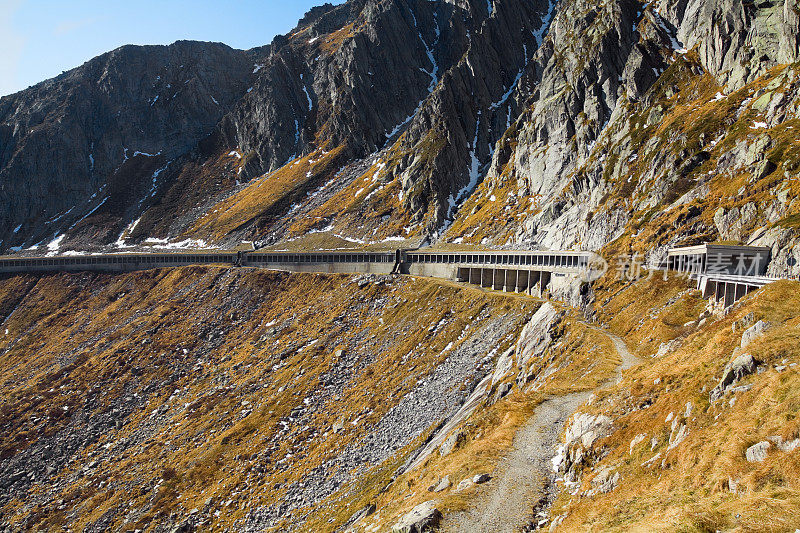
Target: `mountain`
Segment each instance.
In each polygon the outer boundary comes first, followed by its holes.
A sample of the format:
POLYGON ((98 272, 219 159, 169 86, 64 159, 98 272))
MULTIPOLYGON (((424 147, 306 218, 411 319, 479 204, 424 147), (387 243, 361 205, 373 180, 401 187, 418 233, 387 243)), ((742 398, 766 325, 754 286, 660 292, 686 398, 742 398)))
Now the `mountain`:
POLYGON ((0 144, 0 237, 4 248, 41 241, 46 243, 62 233, 87 231, 79 224, 90 212, 98 221, 88 238, 102 242, 110 238, 109 229, 116 218, 139 213, 159 184, 159 177, 168 163, 192 150, 244 94, 253 69, 250 55, 219 44, 178 42, 170 46, 126 46, 93 59, 80 67, 18 93, 0 99, 0 144))
POLYGON ((233 50, 221 44, 181 42, 165 47, 124 47, 0 101, 0 252, 28 254, 238 246, 244 241, 281 250, 400 247, 592 250, 609 261, 602 279, 571 285, 548 301, 416 277, 294 274, 208 265, 120 274, 78 273, 11 275, 0 278, 0 527, 6 530, 167 531, 412 531, 440 525, 440 530, 793 531, 800 527, 797 475, 800 471, 798 282, 787 279, 765 286, 724 309, 704 299, 693 279, 650 269, 641 280, 626 276, 625 261, 661 265, 670 247, 708 243, 770 247, 769 276, 800 276, 800 10, 795 0, 614 0, 592 4, 575 0, 353 0, 311 9, 291 32, 250 51, 233 50))

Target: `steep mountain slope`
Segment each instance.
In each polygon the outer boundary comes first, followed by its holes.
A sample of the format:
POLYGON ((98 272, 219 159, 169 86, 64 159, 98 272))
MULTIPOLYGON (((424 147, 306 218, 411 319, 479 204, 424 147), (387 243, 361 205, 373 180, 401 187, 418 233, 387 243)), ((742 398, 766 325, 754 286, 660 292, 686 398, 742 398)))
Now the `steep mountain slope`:
MULTIPOLYGON (((164 143, 165 135, 150 135, 146 150, 162 155, 125 158, 126 139, 110 136, 96 165, 111 177, 91 176, 92 162, 78 174, 79 191, 52 202, 83 206, 46 209, 26 191, 43 182, 35 165, 52 164, 21 151, 5 169, 26 175, 5 186, 9 207, 28 202, 9 219, 2 247, 58 238, 51 249, 137 245, 149 239, 228 246, 243 239, 295 247, 416 244, 421 242, 599 249, 617 240, 614 251, 646 252, 656 262, 669 244, 721 239, 773 246, 774 272, 796 269, 797 152, 792 133, 798 104, 796 74, 798 19, 794 0, 770 3, 614 0, 593 7, 577 2, 353 0, 338 6, 326 5, 311 11, 289 35, 277 37, 269 47, 219 58, 209 68, 226 79, 209 78, 208 87, 230 86, 219 106, 203 117, 203 127, 164 143), (39 219, 27 230, 22 217, 39 219)), ((6 109, 21 99, 65 91, 57 80, 80 78, 91 64, 3 101, 6 109)), ((209 105, 204 93, 177 103, 170 113, 194 116, 209 105)), ((78 93, 74 104, 94 108, 98 95, 78 93)), ((203 50, 205 45, 181 43, 173 46, 203 50)))
POLYGON ((23 91, 0 99, 0 241, 4 249, 42 241, 46 244, 61 233, 82 231, 80 223, 91 212, 99 221, 89 239, 106 243, 113 235, 113 226, 122 218, 139 213, 142 207, 155 192, 164 171, 172 161, 191 150, 199 140, 207 136, 222 117, 245 92, 254 64, 249 54, 212 43, 178 42, 170 46, 126 46, 98 57, 75 69, 23 91))
POLYGON ((794 131, 798 104, 796 68, 785 65, 798 60, 797 9, 794 3, 684 2, 665 3, 611 2, 590 9, 578 3, 562 2, 545 45, 539 51, 543 71, 527 110, 499 144, 487 179, 464 207, 447 237, 450 241, 531 246, 555 249, 578 247, 596 250, 624 236, 613 248, 613 252, 639 252, 659 262, 667 245, 718 240, 749 242, 773 247, 773 272, 797 272, 796 219, 798 212, 798 154, 794 131))
POLYGON ((68 528, 101 531, 146 527, 161 531, 182 522, 255 531, 278 525, 298 530, 309 514, 349 505, 358 486, 374 496, 421 439, 452 413, 491 368, 493 355, 512 344, 537 303, 409 278, 297 275, 209 267, 152 271, 127 275, 60 275, 0 279, 0 380, 3 399, 0 446, 0 503, 3 526, 14 530, 68 528))
MULTIPOLYGON (((360 242, 403 237, 418 239, 437 233, 477 184, 482 168, 489 162, 495 141, 503 134, 517 109, 510 96, 547 26, 552 5, 545 2, 441 2, 385 0, 345 3, 322 16, 319 22, 297 29, 274 48, 258 82, 219 127, 220 154, 237 153, 242 179, 256 179, 219 204, 207 208, 197 223, 170 226, 166 233, 217 241, 230 234, 270 243, 306 235, 309 230, 322 230, 360 242)), ((147 221, 164 217, 145 215, 137 231, 142 235, 149 231, 147 221)))
POLYGON ((617 275, 615 260, 660 262, 669 246, 715 241, 771 246, 770 274, 800 274, 800 119, 800 21, 796 1, 684 0, 580 2, 575 0, 354 0, 311 10, 288 35, 246 53, 206 43, 177 43, 169 47, 126 47, 0 102, 0 250, 41 243, 40 251, 148 246, 230 246, 244 239, 283 249, 433 245, 599 250, 610 262, 609 274, 558 303, 403 276, 318 276, 211 267, 111 274, 11 276, 0 279, 0 513, 7 529, 314 531, 387 531, 417 508, 450 530, 474 531, 483 523, 521 525, 527 530, 791 531, 798 527, 798 283, 785 280, 751 294, 727 312, 711 307, 685 278, 658 275, 634 281, 617 275), (526 489, 504 498, 517 479, 526 489))
POLYGON ((799 283, 786 281, 773 284, 739 302, 725 318, 702 312, 695 291, 685 291, 685 285, 654 279, 634 282, 606 281, 598 299, 600 318, 627 340, 647 363, 632 370, 618 387, 599 392, 567 425, 563 444, 555 460, 562 490, 551 512, 559 531, 591 530, 612 531, 793 531, 800 526, 797 474, 800 463, 798 380, 800 325, 797 314, 799 283))

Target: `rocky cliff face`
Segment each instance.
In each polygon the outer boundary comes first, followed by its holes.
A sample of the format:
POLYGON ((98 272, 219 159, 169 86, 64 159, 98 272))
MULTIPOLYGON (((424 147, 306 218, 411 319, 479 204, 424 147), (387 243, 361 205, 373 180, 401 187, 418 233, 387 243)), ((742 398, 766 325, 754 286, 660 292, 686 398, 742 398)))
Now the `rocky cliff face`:
POLYGON ((797 60, 796 9, 792 3, 748 5, 743 4, 678 2, 645 5, 635 2, 614 2, 592 10, 573 2, 564 2, 538 55, 536 69, 529 72, 531 91, 526 111, 498 145, 487 179, 461 212, 447 239, 451 240, 561 249, 574 247, 599 249, 614 241, 613 250, 645 252, 657 262, 668 245, 717 239, 766 244, 774 247, 775 274, 797 263, 791 258, 796 240, 793 217, 797 209, 797 154, 792 144, 796 104, 795 70, 785 65, 797 60))
POLYGON ((46 242, 67 231, 89 213, 101 213, 103 207, 118 215, 137 208, 158 183, 159 175, 170 162, 193 148, 199 140, 208 135, 245 91, 254 66, 250 55, 220 44, 179 42, 169 46, 126 46, 92 60, 77 69, 0 100, 0 239, 3 248, 46 242))
POLYGON ((238 53, 220 46, 180 43, 168 48, 128 48, 103 56, 61 77, 2 100, 6 117, 2 134, 5 247, 48 242, 66 232, 51 248, 178 242, 227 246, 244 239, 303 247, 438 242, 554 248, 576 248, 648 251, 656 262, 665 248, 677 243, 719 239, 773 245, 776 271, 795 265, 798 155, 791 140, 797 105, 794 63, 799 56, 797 7, 793 0, 763 3, 617 0, 595 7, 576 2, 353 0, 338 6, 324 5, 309 12, 293 31, 261 49, 238 53), (38 138, 52 139, 61 157, 34 158, 38 138), (92 110, 92 119, 75 126, 78 108, 92 110), (62 111, 35 114, 40 104, 62 111), (119 54, 136 55, 120 68, 119 54), (176 86, 190 87, 171 95, 164 92, 176 86))

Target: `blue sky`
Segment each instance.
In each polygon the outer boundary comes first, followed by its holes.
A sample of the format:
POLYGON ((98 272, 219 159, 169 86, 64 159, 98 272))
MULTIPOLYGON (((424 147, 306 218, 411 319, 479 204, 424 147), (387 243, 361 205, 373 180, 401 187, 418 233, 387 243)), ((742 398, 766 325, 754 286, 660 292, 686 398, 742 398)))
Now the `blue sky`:
MULTIPOLYGON (((309 8, 326 0, 260 0, 227 1, 133 0, 126 1, 108 0, 0 0, 0 96, 10 94, 75 67, 100 54, 125 44, 168 44, 181 39, 223 42, 233 47, 245 49, 270 43, 274 35, 288 32, 309 8)), ((336 5, 344 0, 327 0, 336 5)))

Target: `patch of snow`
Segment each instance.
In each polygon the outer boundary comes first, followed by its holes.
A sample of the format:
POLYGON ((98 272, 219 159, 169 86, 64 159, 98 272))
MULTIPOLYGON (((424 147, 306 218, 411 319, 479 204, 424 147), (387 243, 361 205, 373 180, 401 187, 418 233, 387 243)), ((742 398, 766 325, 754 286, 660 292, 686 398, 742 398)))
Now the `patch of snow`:
MULTIPOLYGON (((418 36, 424 47, 427 55, 432 66, 430 71, 420 69, 431 77, 431 82, 429 86, 428 92, 432 93, 438 83, 438 76, 439 68, 433 53, 433 48, 429 45, 422 35, 421 31, 418 31, 418 36)), ((438 17, 434 13, 435 29, 437 38, 433 45, 434 48, 438 43, 440 32, 438 17)), ((413 18, 414 26, 419 29, 414 11, 410 10, 411 14, 413 18)))
POLYGON ((47 249, 52 252, 56 252, 59 248, 61 243, 67 235, 62 234, 56 236, 51 242, 47 244, 47 249))
POLYGON ((348 242, 360 244, 366 244, 366 241, 360 239, 347 237, 344 236, 339 234, 334 234, 334 236, 340 239, 344 240, 348 242))
POLYGON ((71 225, 69 229, 72 229, 78 224, 90 216, 100 208, 109 198, 110 197, 106 197, 95 207, 77 221, 71 225))
POLYGON ((254 69, 252 73, 254 74, 256 73, 266 65, 260 64, 255 64, 254 69))
POLYGON ((546 34, 549 29, 550 25, 555 14, 555 9, 557 4, 557 0, 550 0, 547 12, 542 19, 542 23, 538 30, 531 32, 536 40, 538 46, 542 46, 541 45, 546 34))
POLYGON ((150 245, 154 248, 167 249, 204 249, 208 248, 208 244, 203 239, 188 239, 178 242, 169 242, 168 239, 151 238, 145 239, 144 243, 150 245))
POLYGON ((241 159, 242 155, 238 153, 240 152, 234 150, 234 151, 229 152, 228 156, 238 157, 236 158, 241 159))
POLYGON ((308 234, 325 233, 329 232, 333 230, 333 224, 329 224, 329 225, 323 228, 319 229, 313 229, 308 231, 308 234))
POLYGON ((248 88, 246 92, 249 93, 253 90, 253 87, 249 87, 251 88, 248 88))
POLYGON ((304 91, 307 98, 308 108, 309 111, 311 111, 313 107, 313 103, 308 90, 305 84, 303 84, 303 91, 304 91))
MULTIPOLYGON (((393 128, 391 132, 385 132, 385 136, 387 140, 391 139, 404 127, 411 121, 416 114, 416 112, 410 115, 402 122, 393 128)), ((419 109, 417 107, 417 112, 419 109)))
POLYGON ((122 248, 129 247, 125 244, 123 236, 126 235, 130 235, 137 226, 141 220, 141 217, 140 217, 134 221, 125 228, 120 234, 117 241, 113 244, 118 248, 122 248))
POLYGON ((93 172, 95 163, 94 159, 93 154, 90 153, 89 155, 90 165, 90 172, 93 172))
POLYGON ((481 118, 481 111, 479 111, 476 123, 475 136, 472 145, 472 149, 470 153, 469 180, 467 184, 461 189, 455 197, 451 194, 448 199, 448 209, 447 218, 452 219, 453 213, 459 204, 477 187, 480 169, 480 161, 477 155, 477 149, 481 118))
POLYGON ((20 230, 22 226, 22 224, 21 224, 17 226, 13 231, 14 234, 17 234, 20 230))
POLYGON ((669 29, 667 25, 664 20, 660 14, 656 12, 655 15, 656 20, 661 29, 668 35, 671 41, 671 46, 674 51, 679 54, 684 55, 689 52, 688 51, 683 44, 676 37, 669 29))
POLYGON ((159 97, 159 95, 157 95, 152 99, 151 99, 150 103, 150 107, 151 107, 158 101, 159 97))
POLYGON ((754 122, 753 126, 751 126, 751 129, 767 129, 769 125, 765 122, 754 122))
POLYGON ((524 68, 519 71, 519 72, 507 91, 498 101, 490 105, 490 109, 495 110, 505 104, 510 97, 524 73, 524 68))
POLYGON ((219 105, 218 101, 212 96, 210 95, 211 100, 217 105, 219 105))
POLYGON ((161 155, 161 151, 155 154, 152 154, 144 152, 139 151, 135 151, 133 155, 133 157, 140 155, 148 157, 155 157, 161 155))

